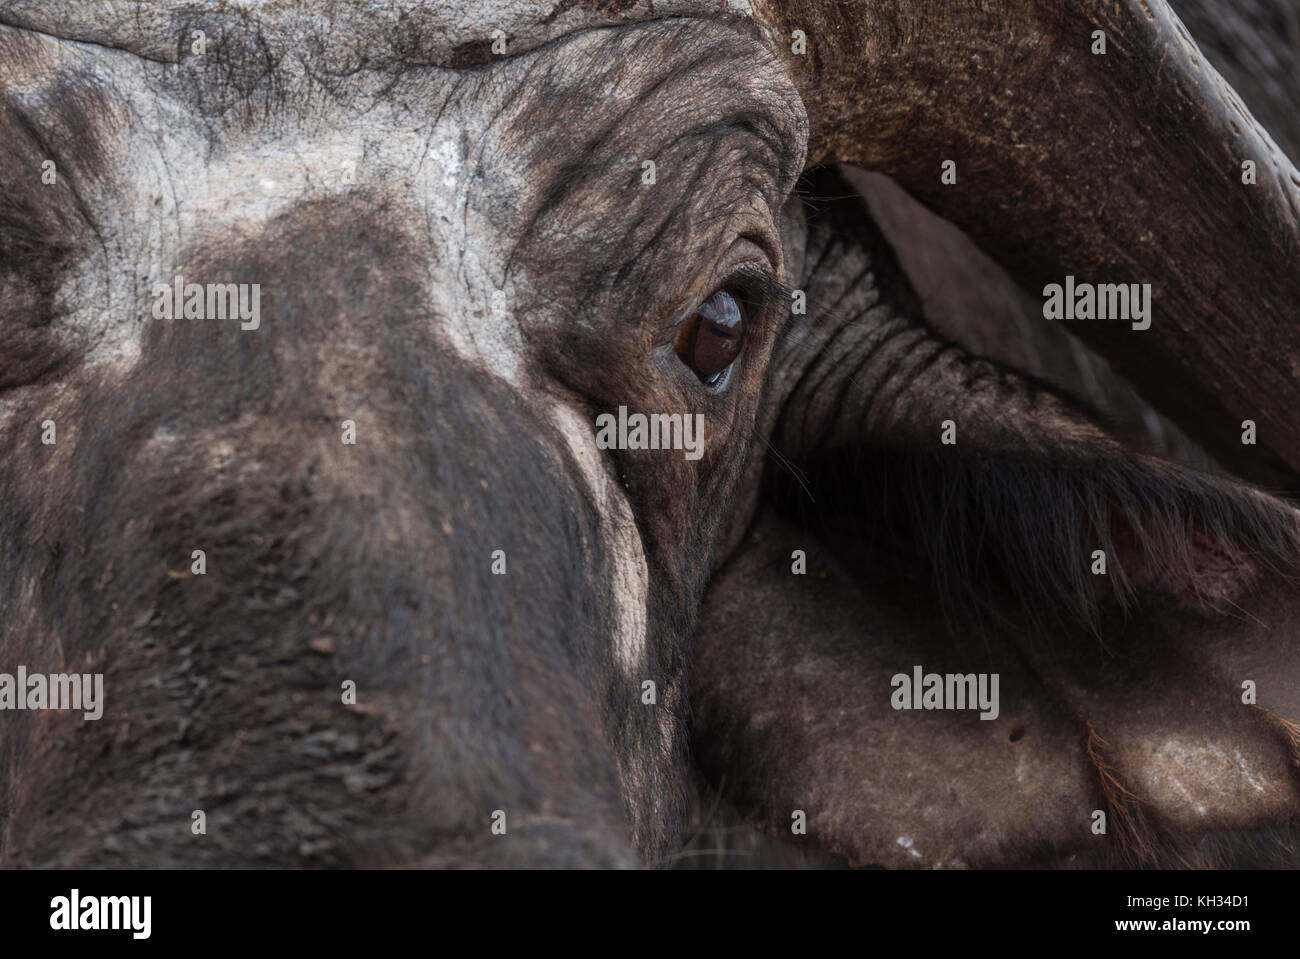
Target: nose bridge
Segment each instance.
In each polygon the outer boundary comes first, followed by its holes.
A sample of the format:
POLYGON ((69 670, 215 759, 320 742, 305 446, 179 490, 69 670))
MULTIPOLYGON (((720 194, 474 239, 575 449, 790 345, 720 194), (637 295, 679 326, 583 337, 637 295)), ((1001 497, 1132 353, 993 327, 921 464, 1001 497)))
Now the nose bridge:
POLYGON ((291 410, 296 404, 307 408, 329 396, 341 403, 391 384, 390 370, 401 359, 409 363, 430 350, 425 265, 430 257, 414 227, 415 211, 393 199, 358 195, 302 201, 266 224, 259 234, 230 245, 209 244, 184 254, 176 266, 175 291, 185 297, 186 316, 173 298, 174 317, 159 317, 165 284, 156 286, 152 321, 146 329, 146 371, 183 359, 181 379, 206 385, 205 377, 185 374, 213 372, 232 385, 241 380, 246 389, 233 391, 247 410, 291 410), (221 303, 213 288, 237 289, 241 303, 257 304, 258 316, 252 320, 212 314, 209 307, 221 303), (198 298, 197 319, 188 316, 193 296, 198 298))
MULTIPOLYGON (((125 392, 139 398, 136 429, 149 438, 140 448, 138 473, 169 484, 180 498, 241 507, 229 517, 239 536, 258 537, 258 522, 283 527, 278 533, 313 555, 317 573, 327 569, 350 602, 373 605, 355 589, 401 594, 401 601, 356 619, 359 636, 416 636, 473 631, 502 636, 520 631, 519 601, 545 606, 531 591, 542 579, 540 554, 534 556, 538 577, 488 580, 496 552, 504 552, 506 569, 530 562, 523 541, 554 551, 550 559, 577 575, 599 558, 598 507, 570 478, 562 440, 520 384, 497 375, 479 352, 457 342, 438 306, 444 304, 465 328, 475 328, 482 298, 444 265, 472 260, 476 251, 454 244, 455 235, 419 231, 421 211, 396 202, 351 197, 302 203, 275 219, 260 236, 233 248, 185 258, 184 284, 259 287, 260 315, 256 324, 235 318, 153 319, 125 392)), ((191 508, 188 535, 201 536, 204 517, 191 508)), ((596 630, 600 617, 592 614, 581 628, 596 630)))
MULTIPOLYGON (((34 795, 65 795, 68 777, 80 777, 87 836, 112 834, 127 820, 159 823, 158 795, 192 795, 193 808, 225 806, 231 845, 179 846, 151 826, 130 836, 172 861, 245 862, 250 841, 272 861, 330 863, 408 861, 435 854, 441 837, 462 837, 485 864, 500 854, 527 863, 531 829, 539 852, 563 840, 623 861, 630 854, 619 787, 596 696, 605 611, 582 600, 596 592, 603 563, 597 508, 580 490, 558 439, 523 391, 460 355, 434 320, 425 246, 400 227, 407 212, 356 200, 303 204, 276 219, 256 241, 183 259, 184 282, 260 283, 260 324, 253 330, 230 318, 148 318, 139 360, 123 379, 91 387, 69 446, 61 492, 88 508, 45 534, 75 551, 77 563, 51 564, 36 603, 49 608, 69 666, 99 663, 109 704, 102 719, 29 776, 34 795), (473 847, 502 808, 520 842, 473 847), (141 775, 139 751, 109 747, 128 738, 156 757, 186 757, 141 775), (315 809, 313 826, 292 811, 315 809)), ((60 842, 42 830, 36 809, 18 809, 7 834, 23 837, 13 861, 41 862, 60 842)), ((66 861, 93 861, 103 850, 62 848, 66 861)))

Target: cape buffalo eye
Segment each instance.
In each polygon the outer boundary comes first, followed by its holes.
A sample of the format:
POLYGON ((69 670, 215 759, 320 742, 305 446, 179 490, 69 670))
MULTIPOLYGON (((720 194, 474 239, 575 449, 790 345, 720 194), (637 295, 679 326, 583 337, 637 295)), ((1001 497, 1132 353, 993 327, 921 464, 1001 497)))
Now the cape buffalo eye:
POLYGON ((716 385, 741 352, 745 333, 745 318, 740 305, 730 293, 720 290, 699 307, 681 327, 674 341, 675 351, 682 361, 705 385, 716 385))

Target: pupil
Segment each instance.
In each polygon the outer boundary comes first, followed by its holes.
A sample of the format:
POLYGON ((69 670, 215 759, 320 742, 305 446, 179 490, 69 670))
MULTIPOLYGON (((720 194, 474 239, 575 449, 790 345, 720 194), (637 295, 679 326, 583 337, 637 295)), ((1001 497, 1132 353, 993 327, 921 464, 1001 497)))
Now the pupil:
POLYGON ((724 291, 719 291, 703 304, 682 329, 675 346, 679 356, 704 383, 713 385, 738 356, 743 344, 744 331, 744 316, 739 304, 732 295, 724 291))

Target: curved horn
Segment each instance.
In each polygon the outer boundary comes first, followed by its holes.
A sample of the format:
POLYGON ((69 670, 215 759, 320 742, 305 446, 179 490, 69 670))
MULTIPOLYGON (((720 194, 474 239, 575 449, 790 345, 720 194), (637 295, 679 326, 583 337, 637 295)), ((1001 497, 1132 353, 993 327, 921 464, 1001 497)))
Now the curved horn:
POLYGON ((912 0, 756 0, 760 16, 784 38, 784 50, 809 110, 813 133, 808 162, 840 160, 887 173, 923 202, 963 228, 1023 284, 1035 292, 1072 274, 1081 283, 1151 283, 1150 329, 1065 320, 1225 465, 1257 481, 1296 484, 1300 467, 1300 226, 1300 173, 1218 73, 1206 62, 1165 0, 1071 0, 1067 2, 912 0), (1242 445, 1242 420, 1257 423, 1259 446, 1242 445), (941 183, 943 161, 956 161, 956 184, 941 183), (806 55, 791 52, 795 29, 806 34, 806 55), (1254 163, 1256 183, 1244 174, 1246 160, 1254 163), (1093 53, 1100 35, 1106 53, 1093 53))

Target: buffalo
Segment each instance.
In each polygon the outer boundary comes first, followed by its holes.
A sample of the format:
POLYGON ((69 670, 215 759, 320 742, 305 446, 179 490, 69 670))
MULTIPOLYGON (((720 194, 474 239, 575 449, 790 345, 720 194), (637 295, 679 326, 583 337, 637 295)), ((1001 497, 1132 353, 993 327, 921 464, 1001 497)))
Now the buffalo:
POLYGON ((1296 865, 1300 838, 1300 523, 1288 497, 1300 488, 1300 175, 1292 164, 1297 14, 1284 0, 1176 4, 1223 70, 1215 68, 1166 0, 848 0, 491 0, 73 4, 64 0, 4 0, 0 29, 0 865, 25 866, 663 866, 740 835, 736 860, 941 868, 1016 865, 1296 865))

